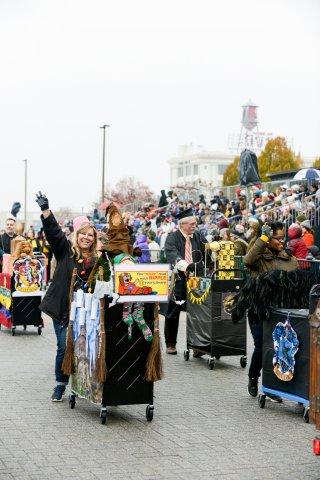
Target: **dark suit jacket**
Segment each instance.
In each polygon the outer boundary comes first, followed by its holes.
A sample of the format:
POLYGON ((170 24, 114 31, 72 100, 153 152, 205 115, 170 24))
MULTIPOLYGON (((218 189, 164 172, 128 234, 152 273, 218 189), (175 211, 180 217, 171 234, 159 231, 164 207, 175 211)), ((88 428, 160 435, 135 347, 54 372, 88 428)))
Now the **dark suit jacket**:
MULTIPOLYGON (((178 230, 168 234, 165 244, 165 253, 167 262, 174 266, 178 259, 185 259, 185 246, 186 240, 182 233, 178 230)), ((174 294, 176 300, 186 300, 186 275, 182 272, 177 274, 176 274, 174 294)), ((200 267, 202 261, 199 262, 199 252, 203 253, 203 247, 200 240, 200 235, 196 231, 191 239, 192 257, 194 262, 200 267)), ((200 272, 197 266, 197 276, 200 272)))
MULTIPOLYGON (((174 265, 178 259, 185 259, 185 246, 186 242, 185 238, 181 232, 178 230, 168 234, 165 244, 165 254, 168 262, 172 265, 174 265)), ((190 240, 191 240, 193 262, 199 261, 199 258, 197 258, 197 251, 202 251, 203 249, 201 245, 199 232, 195 232, 190 240)))

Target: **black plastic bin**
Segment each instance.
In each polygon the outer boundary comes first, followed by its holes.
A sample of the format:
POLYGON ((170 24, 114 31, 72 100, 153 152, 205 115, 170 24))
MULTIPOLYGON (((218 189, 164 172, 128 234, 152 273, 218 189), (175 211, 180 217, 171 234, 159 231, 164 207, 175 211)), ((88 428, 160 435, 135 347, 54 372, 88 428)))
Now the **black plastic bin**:
MULTIPOLYGON (((135 322, 132 327, 132 338, 128 339, 128 328, 122 319, 123 308, 123 304, 117 304, 110 309, 106 303, 105 310, 106 354, 107 376, 103 389, 100 415, 102 424, 106 423, 108 406, 128 405, 139 404, 146 404, 146 417, 148 421, 152 421, 154 412, 153 397, 153 382, 148 382, 145 380, 146 362, 151 346, 151 342, 147 342, 135 322)), ((144 303, 144 319, 153 332, 154 312, 154 304, 148 303, 144 303)), ((69 400, 70 407, 74 409, 77 392, 72 390, 69 400)))
POLYGON ((12 335, 15 335, 15 331, 17 326, 23 326, 24 330, 26 330, 28 326, 33 326, 37 327, 38 334, 41 335, 43 326, 43 321, 41 316, 41 312, 39 308, 40 304, 42 300, 42 292, 39 292, 39 294, 19 295, 15 292, 13 292, 12 299, 12 305, 11 309, 12 319, 12 335))
POLYGON ((303 419, 307 422, 309 421, 309 369, 310 353, 309 324, 308 319, 309 311, 306 309, 284 309, 270 308, 268 317, 263 322, 263 364, 261 393, 258 398, 260 407, 264 409, 266 397, 266 394, 273 394, 297 403, 304 405, 303 419), (285 323, 288 316, 291 324, 297 335, 299 342, 299 347, 295 357, 294 377, 289 381, 284 381, 279 379, 275 374, 273 369, 274 344, 272 334, 278 322, 285 323))
POLYGON ((244 317, 236 324, 232 323, 231 316, 224 308, 224 302, 227 297, 238 292, 243 284, 243 279, 235 279, 228 280, 211 279, 211 290, 209 295, 203 303, 199 304, 194 304, 187 298, 187 323, 186 327, 187 335, 187 348, 184 353, 185 361, 189 360, 190 354, 190 349, 196 350, 211 357, 207 361, 210 371, 215 367, 215 360, 223 356, 240 356, 240 363, 241 367, 245 368, 247 364, 246 349, 246 318, 244 317))

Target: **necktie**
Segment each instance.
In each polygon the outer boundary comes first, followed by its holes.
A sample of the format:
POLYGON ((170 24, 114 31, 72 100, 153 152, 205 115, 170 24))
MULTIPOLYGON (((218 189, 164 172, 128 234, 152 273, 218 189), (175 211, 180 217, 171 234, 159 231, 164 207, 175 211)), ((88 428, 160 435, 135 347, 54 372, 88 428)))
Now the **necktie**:
POLYGON ((190 237, 186 237, 185 252, 185 259, 188 264, 191 264, 193 260, 192 261, 192 257, 191 244, 190 237))

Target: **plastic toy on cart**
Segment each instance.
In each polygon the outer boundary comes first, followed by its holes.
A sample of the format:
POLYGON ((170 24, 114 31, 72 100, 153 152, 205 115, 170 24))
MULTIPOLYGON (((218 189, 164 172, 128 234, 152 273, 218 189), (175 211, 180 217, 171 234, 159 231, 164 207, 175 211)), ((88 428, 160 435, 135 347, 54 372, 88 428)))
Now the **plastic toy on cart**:
POLYGON ((232 322, 230 314, 228 310, 228 303, 230 299, 241 287, 243 283, 242 272, 239 268, 233 270, 221 268, 215 270, 211 278, 191 277, 187 283, 187 348, 184 352, 184 358, 187 362, 190 357, 190 349, 194 349, 203 354, 206 354, 210 356, 207 362, 208 367, 211 371, 215 365, 215 360, 219 360, 223 356, 240 356, 240 364, 243 369, 247 366, 246 345, 246 318, 241 319, 236 325, 232 322), (236 277, 240 271, 239 278, 236 277))
POLYGON ((266 403, 266 398, 268 394, 272 394, 299 404, 303 407, 303 419, 307 424, 309 421, 309 358, 310 342, 309 335, 308 310, 304 309, 283 309, 269 308, 269 318, 264 320, 263 325, 263 363, 261 392, 258 397, 258 401, 260 408, 264 408, 266 403))
POLYGON ((39 336, 41 334, 43 326, 41 315, 39 308, 43 295, 42 290, 44 283, 44 256, 37 257, 26 255, 21 256, 23 257, 17 258, 11 265, 9 261, 7 266, 10 272, 0 274, 0 301, 1 305, 0 312, 0 324, 7 328, 11 328, 12 335, 15 335, 16 328, 19 324, 26 330, 28 325, 37 327, 39 336))

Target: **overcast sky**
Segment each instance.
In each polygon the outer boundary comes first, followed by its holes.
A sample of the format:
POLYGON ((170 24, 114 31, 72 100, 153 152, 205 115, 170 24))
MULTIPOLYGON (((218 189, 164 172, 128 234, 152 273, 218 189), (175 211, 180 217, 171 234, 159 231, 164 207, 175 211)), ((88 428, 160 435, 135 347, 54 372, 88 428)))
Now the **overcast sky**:
POLYGON ((176 154, 179 145, 192 142, 211 150, 227 150, 228 134, 240 131, 241 105, 251 98, 259 105, 260 129, 293 138, 295 149, 303 155, 320 156, 320 32, 320 0, 160 0, 86 0, 0 0, 1 113, 0 117, 1 211, 9 209, 13 201, 23 201, 24 171, 23 158, 29 158, 28 210, 37 210, 33 193, 39 189, 46 192, 53 208, 70 205, 74 209, 87 208, 101 193, 102 124, 109 123, 107 147, 107 181, 113 185, 123 174, 134 175, 157 191, 169 182, 168 159, 176 154))

